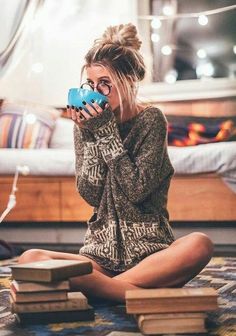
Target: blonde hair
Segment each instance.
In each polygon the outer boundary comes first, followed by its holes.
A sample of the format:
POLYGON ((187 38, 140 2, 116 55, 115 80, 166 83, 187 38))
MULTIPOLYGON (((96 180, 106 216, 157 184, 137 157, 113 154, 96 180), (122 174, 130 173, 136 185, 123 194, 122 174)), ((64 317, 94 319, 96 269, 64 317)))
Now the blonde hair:
POLYGON ((92 48, 87 53, 85 57, 86 62, 82 69, 81 76, 86 68, 92 65, 99 65, 105 67, 109 71, 111 78, 117 89, 119 97, 121 110, 121 120, 123 112, 122 95, 125 96, 131 111, 136 111, 137 82, 141 81, 145 75, 145 67, 143 58, 139 51, 142 42, 138 39, 136 27, 133 24, 129 23, 127 24, 123 24, 108 27, 101 38, 95 40, 92 48))

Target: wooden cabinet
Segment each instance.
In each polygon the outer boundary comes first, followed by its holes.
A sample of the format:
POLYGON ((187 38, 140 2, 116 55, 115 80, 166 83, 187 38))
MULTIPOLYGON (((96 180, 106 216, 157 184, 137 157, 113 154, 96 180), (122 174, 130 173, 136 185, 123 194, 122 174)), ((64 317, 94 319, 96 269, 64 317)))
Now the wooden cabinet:
POLYGON ((221 178, 215 174, 193 174, 191 175, 177 175, 172 179, 169 192, 168 203, 168 207, 170 215, 170 220, 175 221, 236 221, 236 194, 228 188, 221 178))
MULTIPOLYGON (((17 202, 16 206, 5 219, 5 221, 42 221, 46 222, 55 221, 75 221, 80 222, 87 221, 92 214, 92 207, 88 205, 78 193, 75 186, 75 177, 58 177, 20 176, 18 182, 18 190, 16 194, 17 202)), ((168 208, 171 221, 236 221, 236 194, 227 187, 220 177, 215 174, 197 174, 195 175, 175 175, 171 182, 168 200, 168 208)), ((2 213, 7 204, 12 185, 13 176, 0 176, 0 212, 2 213)))
POLYGON ((75 182, 75 178, 64 178, 60 183, 60 188, 61 188, 60 192, 61 198, 60 196, 61 202, 61 220, 64 221, 84 221, 88 220, 91 216, 93 211, 92 212, 92 207, 88 205, 88 203, 84 201, 84 199, 80 196, 76 190, 75 182))
MULTIPOLYGON (((17 184, 18 190, 16 193, 17 204, 16 205, 5 219, 5 221, 85 221, 92 215, 92 209, 81 197, 76 190, 74 177, 41 177, 37 176, 31 177, 24 177, 20 176, 17 184)), ((0 176, 0 212, 2 213, 7 205, 9 196, 11 189, 13 180, 13 176, 0 176)))

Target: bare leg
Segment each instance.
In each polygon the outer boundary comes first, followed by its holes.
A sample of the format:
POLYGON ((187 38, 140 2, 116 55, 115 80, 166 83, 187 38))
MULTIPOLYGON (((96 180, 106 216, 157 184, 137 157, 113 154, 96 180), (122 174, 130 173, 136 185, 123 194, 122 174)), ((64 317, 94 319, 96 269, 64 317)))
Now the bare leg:
POLYGON ((201 233, 192 233, 177 240, 173 243, 168 248, 153 254, 147 257, 131 269, 114 277, 117 279, 127 281, 137 286, 145 288, 170 287, 181 287, 201 271, 211 259, 213 252, 213 247, 212 243, 208 237, 201 233))
POLYGON ((93 271, 91 274, 70 278, 70 284, 71 290, 75 291, 78 290, 82 292, 87 296, 102 297, 111 300, 115 300, 119 302, 125 302, 125 291, 129 289, 138 289, 138 287, 134 285, 123 280, 120 280, 113 278, 113 274, 103 268, 94 261, 87 257, 75 254, 69 253, 57 252, 46 250, 36 249, 32 249, 25 252, 21 255, 19 259, 19 263, 24 263, 36 261, 41 260, 56 259, 60 259, 79 260, 91 261, 93 265, 93 271))
MULTIPOLYGON (((131 269, 114 277, 93 261, 94 270, 92 274, 71 278, 71 286, 72 290, 80 290, 86 295, 104 298, 113 300, 124 303, 126 290, 142 288, 175 287, 181 286, 200 272, 209 261, 212 255, 213 249, 212 244, 208 237, 201 233, 193 233, 177 240, 166 249, 155 253, 147 257, 131 269)), ((65 253, 46 251, 46 255, 43 250, 31 250, 25 252, 20 259, 20 262, 27 262, 35 260, 49 259, 51 258, 66 259, 91 260, 83 256, 65 253)))

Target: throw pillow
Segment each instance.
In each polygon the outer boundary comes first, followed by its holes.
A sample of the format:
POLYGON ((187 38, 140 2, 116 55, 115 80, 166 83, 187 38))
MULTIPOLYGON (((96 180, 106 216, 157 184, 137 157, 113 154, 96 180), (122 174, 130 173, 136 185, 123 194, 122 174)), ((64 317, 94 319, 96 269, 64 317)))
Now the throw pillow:
POLYGON ((186 116, 166 115, 168 122, 168 144, 175 146, 189 146, 207 143, 223 141, 236 141, 236 116, 228 117, 208 117, 186 116))
POLYGON ((61 111, 54 108, 34 103, 18 101, 12 101, 4 100, 1 107, 0 114, 0 148, 32 148, 36 149, 43 148, 47 148, 57 119, 60 115, 61 111))

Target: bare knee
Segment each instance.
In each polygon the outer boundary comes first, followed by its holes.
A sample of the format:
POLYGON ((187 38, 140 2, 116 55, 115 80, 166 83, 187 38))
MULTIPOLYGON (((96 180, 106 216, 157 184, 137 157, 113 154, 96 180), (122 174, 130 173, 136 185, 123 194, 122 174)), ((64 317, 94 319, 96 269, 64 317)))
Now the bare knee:
POLYGON ((191 260, 197 264, 205 266, 210 260, 213 254, 213 248, 214 250, 213 244, 209 237, 203 233, 199 232, 194 232, 189 235, 189 239, 191 240, 191 247, 192 245, 191 254, 191 260))
POLYGON ((20 257, 18 263, 27 263, 42 260, 50 259, 44 251, 45 250, 37 249, 32 249, 25 251, 20 257))

